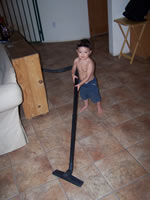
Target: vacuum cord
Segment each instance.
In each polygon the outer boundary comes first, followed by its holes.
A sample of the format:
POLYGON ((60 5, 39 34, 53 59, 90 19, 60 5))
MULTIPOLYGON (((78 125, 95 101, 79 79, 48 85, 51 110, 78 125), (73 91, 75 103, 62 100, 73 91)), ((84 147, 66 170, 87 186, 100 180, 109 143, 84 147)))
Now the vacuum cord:
POLYGON ((72 66, 70 66, 60 69, 42 69, 43 72, 47 72, 56 73, 64 72, 72 69, 72 66))

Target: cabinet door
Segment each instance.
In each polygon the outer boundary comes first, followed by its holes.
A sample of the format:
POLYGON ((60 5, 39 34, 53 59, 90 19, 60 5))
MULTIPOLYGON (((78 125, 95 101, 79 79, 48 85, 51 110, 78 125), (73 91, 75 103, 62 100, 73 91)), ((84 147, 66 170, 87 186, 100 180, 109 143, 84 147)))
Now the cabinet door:
POLYGON ((47 113, 48 111, 48 106, 47 101, 45 88, 42 75, 39 56, 38 54, 34 54, 32 55, 31 55, 16 59, 13 59, 12 62, 14 66, 17 76, 18 83, 19 83, 22 89, 23 93, 23 106, 25 115, 28 119, 33 117, 36 116, 47 113))
POLYGON ((107 7, 107 0, 88 0, 88 8, 89 18, 90 32, 91 36, 94 36, 106 33, 108 33, 108 24, 107 7))
MULTIPOLYGON (((137 56, 145 58, 150 57, 150 23, 147 23, 145 28, 144 32, 140 41, 140 44, 137 49, 136 54, 137 56)), ((133 28, 130 29, 130 41, 131 51, 132 53, 134 49, 137 41, 137 35, 139 35, 141 30, 141 26, 136 26, 133 31, 133 28)))

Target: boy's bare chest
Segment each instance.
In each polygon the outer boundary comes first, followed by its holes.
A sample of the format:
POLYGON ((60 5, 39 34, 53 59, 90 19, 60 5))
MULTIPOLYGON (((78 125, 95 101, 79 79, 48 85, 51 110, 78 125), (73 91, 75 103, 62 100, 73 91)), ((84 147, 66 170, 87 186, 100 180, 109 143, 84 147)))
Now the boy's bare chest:
POLYGON ((82 62, 84 61, 80 62, 82 61, 78 62, 78 66, 77 64, 79 70, 83 71, 87 71, 88 63, 89 62, 82 62))

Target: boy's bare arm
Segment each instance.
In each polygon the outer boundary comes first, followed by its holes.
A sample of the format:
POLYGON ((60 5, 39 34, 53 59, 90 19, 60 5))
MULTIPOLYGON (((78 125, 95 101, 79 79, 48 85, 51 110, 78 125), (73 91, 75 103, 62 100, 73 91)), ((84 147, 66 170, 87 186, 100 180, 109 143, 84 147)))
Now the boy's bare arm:
POLYGON ((77 66, 77 59, 75 59, 73 64, 72 71, 72 76, 73 82, 75 82, 75 78, 78 78, 75 74, 77 66))

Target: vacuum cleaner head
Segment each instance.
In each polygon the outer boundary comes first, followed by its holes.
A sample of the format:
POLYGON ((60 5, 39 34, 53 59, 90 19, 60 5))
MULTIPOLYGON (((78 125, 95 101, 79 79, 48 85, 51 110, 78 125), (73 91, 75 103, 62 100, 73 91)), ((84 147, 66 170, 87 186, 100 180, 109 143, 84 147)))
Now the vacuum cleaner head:
POLYGON ((55 170, 53 173, 54 175, 67 181, 79 187, 81 187, 84 182, 83 181, 79 179, 74 176, 71 175, 73 174, 69 171, 63 172, 59 170, 55 170))

